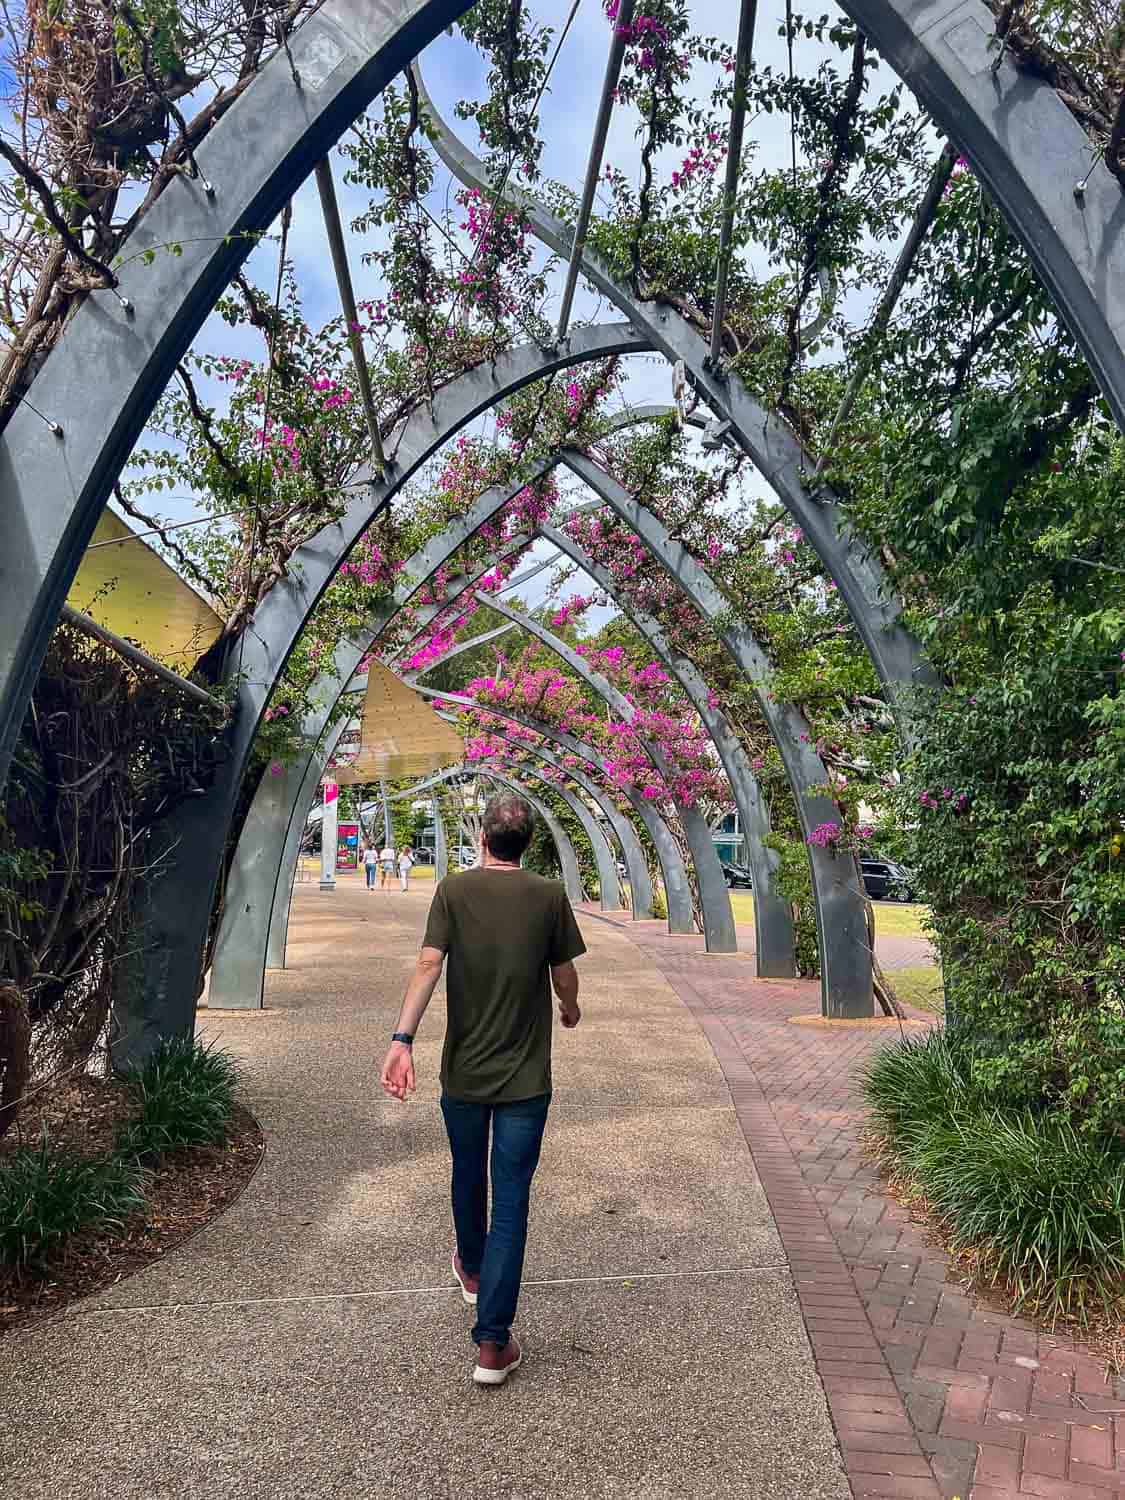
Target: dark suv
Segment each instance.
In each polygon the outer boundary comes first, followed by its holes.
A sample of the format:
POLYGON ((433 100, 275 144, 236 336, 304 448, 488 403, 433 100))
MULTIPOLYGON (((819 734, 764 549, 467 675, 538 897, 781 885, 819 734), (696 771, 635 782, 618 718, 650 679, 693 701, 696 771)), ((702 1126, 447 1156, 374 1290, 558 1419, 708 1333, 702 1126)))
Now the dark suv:
POLYGON ((860 858, 860 867, 866 894, 870 899, 891 899, 903 902, 914 901, 914 896, 909 873, 896 862, 875 857, 860 858))
POLYGON ((724 879, 728 888, 752 888, 752 875, 750 869, 742 865, 724 861, 720 861, 724 879))

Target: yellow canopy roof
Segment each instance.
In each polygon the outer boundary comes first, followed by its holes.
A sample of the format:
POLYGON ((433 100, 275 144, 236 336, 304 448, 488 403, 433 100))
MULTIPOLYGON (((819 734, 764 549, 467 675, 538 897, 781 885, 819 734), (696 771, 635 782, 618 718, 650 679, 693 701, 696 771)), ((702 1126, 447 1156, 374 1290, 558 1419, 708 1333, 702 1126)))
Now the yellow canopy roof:
POLYGON ((326 773, 326 777, 340 784, 364 784, 375 780, 427 774, 462 760, 463 742, 455 730, 421 697, 385 666, 374 662, 370 665, 358 749, 349 762, 326 773))
POLYGON ((222 632, 222 620, 204 599, 146 542, 137 538, 125 522, 108 508, 103 513, 67 597, 67 604, 140 647, 161 662, 187 671, 222 632))

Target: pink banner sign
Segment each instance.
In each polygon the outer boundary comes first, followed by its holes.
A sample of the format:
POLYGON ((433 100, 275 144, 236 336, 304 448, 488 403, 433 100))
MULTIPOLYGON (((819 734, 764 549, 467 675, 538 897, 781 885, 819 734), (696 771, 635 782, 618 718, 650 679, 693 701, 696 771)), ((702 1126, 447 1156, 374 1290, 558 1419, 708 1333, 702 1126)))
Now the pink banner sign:
POLYGON ((338 797, 339 789, 338 784, 327 781, 324 785, 324 795, 323 800, 325 804, 335 801, 338 797))

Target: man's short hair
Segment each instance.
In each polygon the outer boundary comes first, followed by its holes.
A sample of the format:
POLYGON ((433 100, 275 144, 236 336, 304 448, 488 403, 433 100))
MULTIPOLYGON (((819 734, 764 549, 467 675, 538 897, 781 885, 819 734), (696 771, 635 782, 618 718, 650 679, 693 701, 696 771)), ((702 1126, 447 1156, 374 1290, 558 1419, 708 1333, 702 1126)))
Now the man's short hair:
POLYGON ((483 834, 487 850, 499 860, 514 861, 521 857, 531 841, 535 826, 535 815, 529 803, 513 792, 502 792, 493 796, 486 805, 483 816, 483 834))

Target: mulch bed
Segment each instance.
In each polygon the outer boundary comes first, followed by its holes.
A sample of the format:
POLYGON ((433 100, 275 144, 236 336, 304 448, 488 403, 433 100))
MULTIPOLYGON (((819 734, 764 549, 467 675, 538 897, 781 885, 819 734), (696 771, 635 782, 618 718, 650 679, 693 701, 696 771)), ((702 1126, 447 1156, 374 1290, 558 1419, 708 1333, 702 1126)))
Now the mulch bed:
MULTIPOLYGON (((146 1177, 146 1211, 127 1222, 122 1232, 95 1231, 74 1236, 40 1271, 18 1275, 0 1265, 0 1333, 53 1315, 81 1298, 111 1286, 164 1256, 217 1216, 238 1197, 259 1164, 265 1147, 261 1128, 249 1111, 237 1104, 228 1142, 221 1146, 187 1148, 167 1155, 146 1177)), ((99 1155, 111 1150, 117 1129, 131 1111, 127 1092, 119 1082, 80 1078, 31 1099, 0 1144, 0 1160, 20 1144, 34 1144, 45 1125, 54 1143, 65 1143, 85 1155, 99 1155)))

